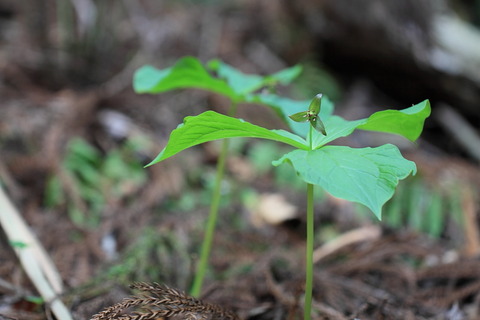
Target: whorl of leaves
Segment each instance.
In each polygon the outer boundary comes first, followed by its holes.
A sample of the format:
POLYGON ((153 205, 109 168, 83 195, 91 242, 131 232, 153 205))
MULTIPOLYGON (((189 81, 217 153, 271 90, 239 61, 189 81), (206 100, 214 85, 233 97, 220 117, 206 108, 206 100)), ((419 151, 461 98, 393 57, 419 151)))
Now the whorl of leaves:
POLYGON ((121 302, 109 307, 92 317, 91 320, 153 320, 161 318, 168 318, 181 315, 184 319, 191 320, 218 320, 222 319, 231 320, 239 320, 238 316, 231 312, 227 311, 216 305, 204 302, 172 288, 156 283, 133 283, 130 288, 140 291, 139 295, 125 299, 121 302), (137 309, 135 312, 128 309, 137 309))

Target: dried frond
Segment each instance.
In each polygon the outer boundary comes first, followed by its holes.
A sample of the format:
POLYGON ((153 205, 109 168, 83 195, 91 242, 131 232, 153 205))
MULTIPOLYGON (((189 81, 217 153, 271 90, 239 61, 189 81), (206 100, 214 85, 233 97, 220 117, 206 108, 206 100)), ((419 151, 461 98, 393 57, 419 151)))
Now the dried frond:
POLYGON ((214 304, 204 302, 172 288, 156 283, 151 284, 140 282, 131 285, 131 288, 140 291, 139 295, 135 297, 125 299, 121 302, 116 304, 93 316, 90 320, 153 320, 163 318, 168 318, 181 315, 188 320, 218 320, 222 319, 231 320, 239 320, 237 315, 214 304), (126 312, 132 308, 137 308, 141 311, 126 312))
POLYGON ((100 320, 121 319, 117 316, 125 310, 132 307, 140 305, 144 303, 144 299, 132 298, 125 298, 120 302, 112 306, 111 306, 97 314, 92 317, 91 320, 100 320))

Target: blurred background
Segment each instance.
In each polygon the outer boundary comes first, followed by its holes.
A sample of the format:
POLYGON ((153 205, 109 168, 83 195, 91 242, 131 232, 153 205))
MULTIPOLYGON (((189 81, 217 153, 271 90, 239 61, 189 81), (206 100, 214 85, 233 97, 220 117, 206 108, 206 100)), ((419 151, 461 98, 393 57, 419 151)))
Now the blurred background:
MULTIPOLYGON (((381 223, 365 208, 336 199, 318 190, 316 208, 317 255, 316 312, 318 319, 378 318, 473 319, 480 316, 479 209, 480 163, 480 0, 415 0, 393 1, 369 0, 228 1, 208 0, 61 0, 27 1, 1 0, 0 5, 0 183, 58 269, 65 286, 63 299, 76 319, 85 319, 129 294, 128 284, 134 281, 156 281, 187 291, 191 283, 209 205, 219 147, 215 142, 196 147, 154 167, 142 168, 163 149, 170 133, 185 117, 211 109, 225 113, 225 99, 199 90, 184 90, 155 95, 138 95, 132 89, 133 71, 145 64, 167 69, 183 56, 194 56, 205 62, 216 57, 246 73, 266 75, 300 63, 304 70, 292 85, 278 89, 292 99, 310 99, 320 91, 336 103, 336 113, 352 121, 383 109, 402 109, 430 98, 432 113, 417 144, 396 137, 360 132, 342 141, 353 147, 374 146, 393 141, 399 145, 405 157, 418 163, 418 174, 400 183, 397 194, 386 204, 381 223), (322 246, 334 242, 333 252, 322 246)), ((303 277, 305 189, 289 166, 274 168, 269 164, 290 149, 269 142, 241 139, 233 140, 223 188, 221 215, 204 297, 237 311, 245 319, 289 319, 298 313, 303 277)), ((17 319, 51 319, 48 308, 26 276, 2 230, 0 241, 0 314, 17 319)), ((239 117, 273 128, 283 127, 275 115, 262 107, 251 105, 239 107, 239 117)))

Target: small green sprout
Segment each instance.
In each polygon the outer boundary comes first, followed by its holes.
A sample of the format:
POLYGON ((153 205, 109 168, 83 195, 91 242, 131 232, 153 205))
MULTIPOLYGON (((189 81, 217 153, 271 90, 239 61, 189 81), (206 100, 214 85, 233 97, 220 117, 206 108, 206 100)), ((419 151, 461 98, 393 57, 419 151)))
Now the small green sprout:
POLYGON ((327 135, 324 124, 323 123, 318 115, 321 109, 321 104, 322 94, 317 94, 312 101, 309 106, 308 110, 306 111, 299 112, 289 116, 290 119, 296 122, 304 122, 309 121, 312 127, 316 130, 321 133, 325 136, 327 135))

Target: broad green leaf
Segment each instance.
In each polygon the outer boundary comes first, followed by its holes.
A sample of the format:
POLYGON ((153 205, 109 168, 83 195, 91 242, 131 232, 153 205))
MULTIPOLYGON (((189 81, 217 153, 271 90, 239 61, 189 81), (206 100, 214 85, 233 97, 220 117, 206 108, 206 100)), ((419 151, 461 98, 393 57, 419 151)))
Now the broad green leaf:
POLYGON ((228 85, 225 81, 216 78, 209 74, 198 59, 191 57, 185 57, 181 59, 172 67, 160 70, 152 66, 147 65, 142 67, 135 72, 133 83, 134 88, 137 93, 158 93, 176 89, 193 88, 202 89, 218 93, 228 97, 234 101, 238 98, 236 93, 228 85))
POLYGON ((414 142, 420 135, 423 129, 425 119, 430 115, 431 111, 429 100, 424 100, 423 102, 408 108, 401 110, 387 110, 374 113, 370 116, 365 124, 358 126, 358 129, 391 133, 400 135, 414 142))
POLYGON ((302 69, 300 66, 296 66, 282 70, 276 73, 262 77, 254 74, 246 74, 235 68, 217 59, 215 59, 208 62, 208 67, 217 73, 219 77, 225 79, 228 84, 239 96, 243 96, 249 93, 251 93, 265 86, 271 86, 280 83, 285 85, 288 84, 296 78, 300 73, 302 69))
POLYGON ((155 164, 176 154, 190 147, 206 142, 225 138, 244 137, 260 138, 282 142, 301 149, 307 149, 306 141, 300 137, 283 130, 269 130, 252 124, 242 120, 220 114, 213 111, 207 111, 197 116, 190 116, 185 118, 183 123, 173 130, 166 146, 154 160, 149 165, 155 164))
POLYGON ((364 148, 358 149, 342 146, 328 146, 315 150, 294 150, 273 163, 276 167, 285 162, 290 163, 298 174, 305 182, 320 186, 332 195, 336 197, 363 204, 373 211, 377 218, 381 219, 381 210, 386 201, 391 198, 399 181, 416 172, 415 162, 404 159, 396 146, 389 144, 374 148, 364 148))
POLYGON ((430 114, 431 110, 429 101, 426 100, 416 105, 402 110, 386 110, 377 112, 373 114, 368 118, 351 121, 346 120, 338 116, 333 116, 323 119, 326 131, 328 132, 327 137, 316 132, 313 133, 313 149, 317 149, 330 142, 338 138, 350 135, 354 130, 359 129, 372 131, 376 131, 400 135, 414 142, 418 138, 422 131, 425 120, 430 114))

